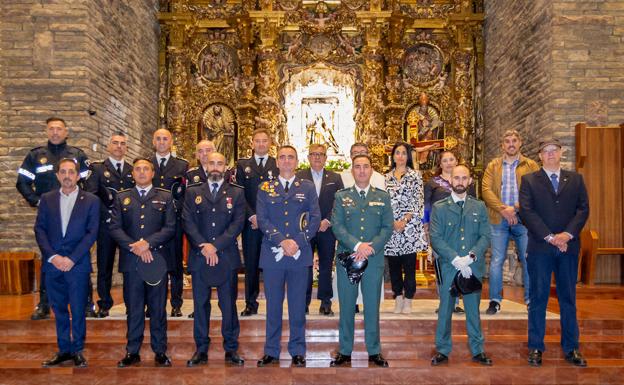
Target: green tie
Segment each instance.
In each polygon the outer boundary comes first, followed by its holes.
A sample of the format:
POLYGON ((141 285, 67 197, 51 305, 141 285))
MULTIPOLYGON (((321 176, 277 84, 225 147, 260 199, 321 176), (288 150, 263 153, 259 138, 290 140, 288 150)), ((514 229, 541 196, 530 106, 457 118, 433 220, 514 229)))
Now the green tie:
POLYGON ((366 196, 366 192, 363 190, 361 190, 360 193, 361 198, 364 200, 365 200, 366 196))
POLYGON ((464 201, 458 201, 456 202, 459 206, 459 207, 463 209, 464 201))

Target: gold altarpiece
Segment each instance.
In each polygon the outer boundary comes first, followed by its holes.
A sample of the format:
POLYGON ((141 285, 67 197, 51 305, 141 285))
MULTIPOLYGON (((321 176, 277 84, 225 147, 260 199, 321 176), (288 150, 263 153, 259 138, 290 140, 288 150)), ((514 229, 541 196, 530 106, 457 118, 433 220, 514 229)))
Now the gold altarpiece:
POLYGON ((430 169, 437 153, 429 148, 452 148, 477 169, 481 168, 483 49, 483 0, 371 0, 315 1, 293 0, 161 0, 159 17, 161 28, 159 113, 160 125, 173 131, 178 153, 192 160, 194 144, 201 138, 216 139, 231 159, 250 155, 250 135, 255 128, 265 127, 271 130, 278 145, 288 142, 284 90, 290 78, 310 68, 331 68, 351 77, 355 88, 355 132, 353 140, 369 143, 377 165, 386 164, 388 148, 398 140, 410 141, 422 150, 419 154, 421 165, 430 169))

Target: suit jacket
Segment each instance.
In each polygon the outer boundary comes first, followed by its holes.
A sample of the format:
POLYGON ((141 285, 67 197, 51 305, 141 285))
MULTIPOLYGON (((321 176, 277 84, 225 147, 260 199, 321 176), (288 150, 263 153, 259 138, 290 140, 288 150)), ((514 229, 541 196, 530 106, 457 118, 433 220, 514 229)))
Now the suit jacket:
POLYGON ((167 266, 171 271, 175 266, 175 259, 171 252, 170 247, 166 247, 173 239, 176 227, 176 215, 172 197, 170 191, 153 187, 142 200, 136 188, 132 188, 119 193, 116 197, 109 226, 110 234, 120 247, 119 272, 126 272, 135 271, 137 256, 130 251, 130 244, 142 239, 148 242, 151 250, 160 250, 167 262, 167 266))
POLYGON ((474 275, 481 280, 485 271, 485 252, 490 244, 491 230, 486 207, 483 201, 476 199, 467 194, 463 209, 455 202, 451 196, 437 202, 433 205, 430 221, 430 236, 432 249, 438 254, 443 272, 455 274, 455 269, 451 263, 454 258, 468 255, 471 250, 478 258, 470 266, 474 275))
POLYGON ((56 267, 48 261, 50 257, 57 254, 63 256, 69 257, 75 264, 71 271, 84 272, 91 272, 91 266, 90 249, 96 240, 98 231, 100 211, 100 203, 98 198, 92 194, 80 189, 67 226, 65 237, 62 233, 62 229, 60 209, 60 190, 56 189, 42 195, 39 205, 34 229, 36 239, 42 254, 43 271, 57 271, 56 267))
POLYGON ((523 176, 519 192, 520 208, 520 216, 529 233, 529 239, 527 251, 531 253, 538 253, 547 252, 553 246, 546 242, 544 238, 551 234, 566 232, 570 233, 574 238, 568 242, 568 253, 578 254, 580 247, 580 233, 586 222, 589 215, 589 204, 587 192, 582 176, 576 172, 561 170, 558 191, 555 192, 549 177, 544 170, 540 170, 523 176))
MULTIPOLYGON (((331 216, 336 192, 344 188, 341 176, 334 172, 328 170, 324 170, 321 185, 320 193, 318 197, 319 199, 319 204, 321 215, 321 219, 326 219, 331 222, 331 216)), ((297 171, 297 177, 302 179, 309 180, 314 184, 311 169, 304 170, 297 171)))
POLYGON ((268 157, 263 168, 259 167, 256 162, 254 157, 238 159, 235 177, 237 184, 243 187, 247 204, 246 221, 252 216, 256 214, 256 209, 258 190, 258 186, 263 182, 277 179, 280 170, 276 167, 276 159, 267 155, 268 157))
POLYGON ((381 190, 371 186, 365 200, 361 197, 354 186, 337 192, 332 217, 332 230, 338 241, 338 253, 347 251, 353 252, 356 245, 360 242, 371 242, 376 254, 369 257, 369 267, 384 267, 384 246, 390 238, 393 230, 393 213, 389 194, 381 190))
POLYGON ((93 162, 90 166, 91 172, 85 184, 85 190, 94 194, 100 198, 101 202, 101 212, 100 219, 104 222, 109 222, 115 197, 119 191, 134 187, 135 183, 132 176, 133 167, 129 162, 125 161, 122 170, 121 174, 118 173, 115 166, 111 163, 109 157, 101 162, 93 162))
POLYGON ((155 168, 155 172, 152 183, 154 187, 158 187, 170 191, 173 197, 178 212, 181 212, 182 206, 181 200, 183 199, 186 185, 185 178, 188 167, 188 162, 184 159, 175 157, 171 155, 163 171, 161 171, 159 166, 160 160, 156 153, 152 158, 152 162, 155 168))
POLYGON ((200 263, 205 263, 205 258, 201 253, 200 243, 212 243, 217 249, 217 254, 219 258, 227 259, 231 269, 238 269, 241 265, 237 239, 244 226, 246 205, 243 190, 240 186, 230 184, 224 181, 217 193, 217 197, 213 199, 209 182, 198 185, 190 186, 186 192, 182 216, 182 223, 193 252, 189 255, 188 266, 189 271, 196 271, 200 263))
POLYGON ((279 181, 263 182, 259 188, 256 208, 258 226, 263 235, 260 258, 260 268, 284 269, 308 266, 312 266, 312 250, 309 241, 315 236, 320 224, 320 211, 315 188, 312 182, 295 177, 289 191, 285 192, 283 187, 279 181), (291 257, 285 256, 277 263, 272 247, 280 248, 280 243, 287 239, 293 239, 297 244, 301 253, 297 260, 291 257), (303 214, 307 214, 307 221, 302 220, 303 214))

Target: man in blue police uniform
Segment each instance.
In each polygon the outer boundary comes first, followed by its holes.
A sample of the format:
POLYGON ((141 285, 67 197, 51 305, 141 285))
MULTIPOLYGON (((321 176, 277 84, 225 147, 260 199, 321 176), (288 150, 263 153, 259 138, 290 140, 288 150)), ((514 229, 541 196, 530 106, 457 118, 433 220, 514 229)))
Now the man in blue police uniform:
POLYGON ((152 252, 158 251, 169 263, 172 258, 170 244, 175 233, 176 215, 172 197, 170 191, 152 186, 154 167, 149 159, 138 158, 134 161, 132 174, 136 183, 136 187, 120 192, 115 199, 110 225, 110 234, 120 247, 119 271, 123 273, 127 304, 127 337, 126 356, 118 362, 119 367, 131 366, 140 363, 140 350, 143 339, 145 318, 144 311, 146 299, 151 313, 150 326, 151 348, 156 353, 155 362, 157 366, 171 366, 171 362, 166 355, 167 345, 167 324, 166 315, 167 281, 165 272, 157 285, 146 284, 137 270, 138 258, 147 263, 153 263, 154 259, 152 252))
POLYGON ((152 160, 155 170, 153 181, 153 186, 165 189, 171 192, 174 202, 176 210, 176 233, 173 242, 170 243, 172 259, 168 260, 168 266, 171 289, 170 300, 172 308, 171 317, 182 317, 181 309, 183 302, 182 296, 183 292, 183 233, 181 223, 181 216, 185 185, 185 176, 188 169, 188 162, 184 159, 176 157, 171 154, 171 149, 173 142, 171 132, 165 129, 159 129, 154 132, 153 138, 153 142, 156 152, 152 160))
POLYGON ((85 189, 99 197, 101 202, 100 223, 97 242, 97 291, 99 296, 97 318, 104 318, 109 315, 109 311, 113 304, 111 293, 112 278, 115 256, 118 246, 110 236, 108 227, 115 197, 119 191, 133 187, 135 183, 132 177, 132 166, 124 159, 127 149, 127 142, 125 134, 120 131, 111 136, 107 149, 110 156, 103 161, 91 163, 91 174, 85 183, 85 189))
POLYGON ((240 329, 236 307, 237 283, 237 271, 241 264, 238 248, 237 237, 244 227, 246 204, 242 187, 228 183, 224 178, 226 158, 218 152, 212 152, 207 157, 207 164, 208 179, 207 183, 191 185, 186 191, 182 216, 183 226, 191 247, 188 262, 188 269, 191 273, 193 281, 194 319, 194 337, 197 351, 187 363, 189 367, 206 364, 209 344, 209 327, 211 307, 210 299, 213 286, 217 288, 218 300, 222 315, 221 329, 226 362, 237 365, 243 365, 245 361, 237 354, 240 329))
POLYGON ((80 367, 88 366, 82 353, 86 334, 85 308, 89 287, 88 283, 91 267, 90 249, 97 236, 100 210, 98 198, 93 195, 78 188, 77 183, 79 179, 79 165, 72 159, 65 158, 59 161, 57 168, 57 177, 62 186, 41 196, 35 228, 35 235, 41 251, 50 302, 54 311, 59 351, 52 359, 43 362, 44 367, 56 366, 66 361, 73 360, 75 366, 80 367), (71 322, 68 306, 71 310, 71 322))
POLYGON ((277 153, 277 165, 279 169, 279 176, 277 180, 263 182, 259 187, 256 210, 258 226, 264 237, 261 248, 260 266, 263 270, 267 312, 264 355, 256 364, 261 367, 279 362, 281 344, 283 303, 285 291, 287 291, 290 333, 288 347, 293 366, 305 366, 306 343, 305 338, 305 299, 310 267, 313 259, 310 241, 315 235, 319 227, 321 217, 314 183, 296 177, 295 172, 298 162, 296 149, 291 146, 281 146, 277 153))
MULTIPOLYGON (((47 145, 34 148, 28 153, 18 171, 18 176, 16 186, 19 192, 32 207, 37 207, 41 196, 45 193, 60 187, 54 168, 61 159, 66 158, 75 159, 78 163, 80 172, 79 176, 82 180, 89 175, 89 162, 85 153, 79 148, 67 145, 68 129, 64 120, 58 117, 51 117, 46 120, 46 131, 48 139, 47 145)), ((43 262, 40 281, 40 301, 31 317, 32 320, 48 319, 50 310, 46 291, 45 276, 43 268, 43 262)), ((89 294, 89 302, 92 306, 87 306, 88 315, 94 315, 91 296, 89 294)))
POLYGON ((235 178, 237 184, 243 186, 247 203, 246 220, 242 235, 243 245, 243 252, 245 267, 245 294, 246 308, 241 312, 241 316, 250 316, 257 313, 258 307, 257 299, 259 292, 259 262, 261 246, 263 236, 258 228, 256 212, 256 202, 259 184, 274 180, 279 173, 275 159, 267 154, 271 145, 270 132, 264 129, 257 129, 252 136, 253 157, 241 159, 237 162, 235 178))
MULTIPOLYGON (((331 214, 334 203, 335 193, 344 188, 340 174, 324 169, 327 158, 325 145, 313 144, 309 148, 308 159, 310 163, 310 169, 302 170, 297 173, 298 178, 309 180, 313 182, 319 199, 319 204, 322 218, 318 232, 311 242, 312 249, 317 250, 319 271, 317 296, 321 303, 319 310, 319 314, 330 316, 334 314, 331 308, 332 304, 331 300, 333 296, 332 283, 332 268, 336 244, 336 239, 331 229, 331 214)), ((306 298, 306 313, 311 302, 312 292, 312 271, 309 276, 306 298)))
MULTIPOLYGON (((208 174, 208 158, 209 154, 216 152, 216 148, 213 142, 209 140, 201 140, 196 146, 196 158, 198 162, 198 166, 189 168, 186 174, 186 185, 189 186, 195 184, 206 182, 208 174)), ((224 180, 228 183, 232 181, 232 171, 226 167, 224 174, 224 180)))

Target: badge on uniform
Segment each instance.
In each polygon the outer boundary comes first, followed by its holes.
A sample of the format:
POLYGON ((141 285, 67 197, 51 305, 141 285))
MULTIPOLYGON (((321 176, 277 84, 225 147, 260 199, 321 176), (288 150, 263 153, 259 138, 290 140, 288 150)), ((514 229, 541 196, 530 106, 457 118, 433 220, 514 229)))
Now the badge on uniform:
POLYGON ((48 161, 46 157, 43 157, 39 159, 40 164, 44 164, 48 162, 46 161, 48 161))
POLYGON ((233 208, 232 200, 232 197, 226 197, 226 207, 229 211, 230 210, 233 208))
POLYGON ((193 179, 194 183, 198 183, 200 180, 200 178, 197 174, 193 179))
POLYGON ((125 197, 127 198, 124 198, 123 203, 126 207, 127 206, 131 203, 131 201, 130 197, 125 197))
POLYGON ((355 206, 353 199, 347 196, 348 197, 343 198, 342 203, 343 207, 350 207, 355 206))
POLYGON ((268 179, 271 180, 273 179, 272 170, 268 170, 268 179))
POLYGON ((383 202, 369 202, 369 206, 385 206, 385 203, 383 202))
POLYGON ((302 213, 299 219, 299 229, 300 231, 304 231, 308 226, 309 219, 309 213, 307 212, 303 212, 305 213, 302 213))
POLYGON ((103 175, 107 178, 111 177, 109 176, 111 175, 109 171, 107 170, 108 171, 104 171, 103 175))
POLYGON ((244 172, 248 174, 251 173, 251 169, 248 165, 246 168, 245 166, 244 172))
POLYGON ((196 195, 195 201, 196 205, 198 205, 202 203, 202 198, 199 194, 197 197, 196 195))

